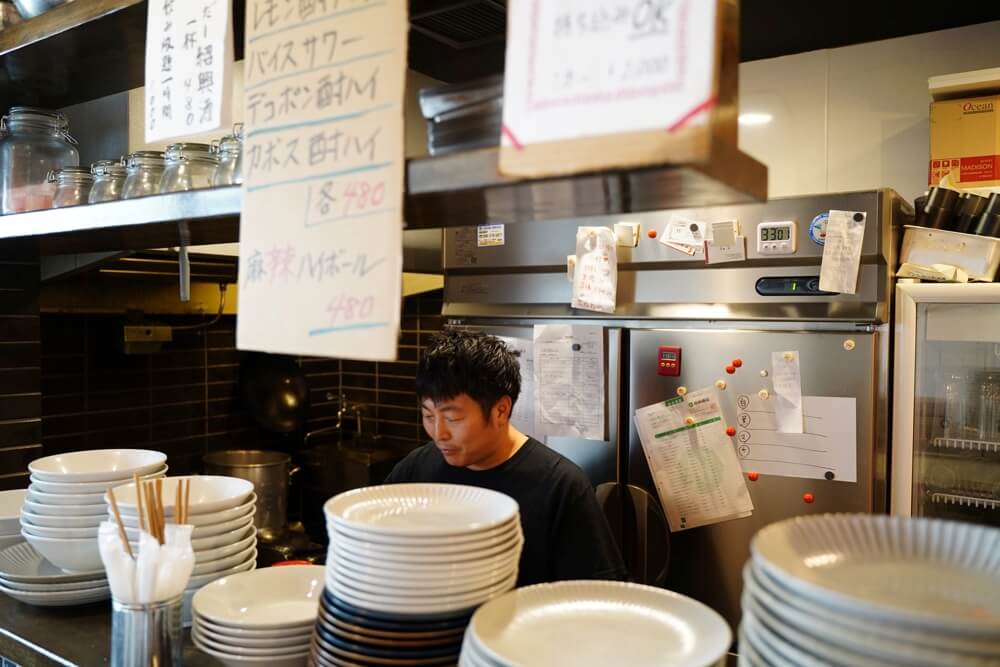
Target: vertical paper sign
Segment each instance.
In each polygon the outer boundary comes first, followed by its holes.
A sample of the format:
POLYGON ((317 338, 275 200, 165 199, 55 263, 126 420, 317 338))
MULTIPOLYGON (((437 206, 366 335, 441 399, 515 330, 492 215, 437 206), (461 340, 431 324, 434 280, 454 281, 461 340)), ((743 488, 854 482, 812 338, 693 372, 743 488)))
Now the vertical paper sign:
POLYGON ((794 351, 772 352, 772 382, 774 393, 775 409, 777 429, 778 433, 803 433, 803 419, 800 364, 798 353, 794 351))
POLYGON ((248 1, 245 64, 245 101, 244 196, 240 244, 240 310, 236 334, 239 349, 360 359, 394 360, 399 326, 402 250, 403 142, 403 106, 408 30, 407 3, 394 1, 282 2, 254 0, 248 1))
POLYGON ((233 53, 229 0, 148 0, 145 77, 145 142, 152 143, 175 137, 212 131, 230 123, 230 84, 233 53))
POLYGON ((593 440, 604 440, 606 412, 604 334, 601 326, 549 325, 535 325, 534 333, 535 436, 540 439, 550 436, 572 437, 593 440))
POLYGON ((831 210, 826 226, 825 240, 821 265, 819 288, 824 291, 848 294, 855 294, 866 225, 866 213, 831 210))
POLYGON ((576 260, 573 275, 573 287, 571 304, 573 308, 614 314, 616 307, 617 285, 617 258, 616 253, 617 241, 614 232, 606 227, 579 227, 577 231, 576 244, 576 260))
POLYGON ((508 23, 500 168, 506 174, 541 175, 521 160, 519 153, 530 152, 534 144, 643 132, 643 139, 626 147, 616 140, 602 145, 592 144, 583 152, 562 152, 551 157, 544 167, 557 173, 664 160, 664 147, 672 134, 689 125, 705 124, 707 111, 716 104, 716 0, 632 0, 610 4, 604 0, 511 0, 508 4, 508 23))
POLYGON ((514 407, 511 419, 513 426, 523 433, 534 437, 536 433, 535 420, 535 399, 534 360, 533 339, 500 336, 500 339, 504 341, 508 348, 518 353, 518 358, 521 377, 521 388, 519 397, 514 407))

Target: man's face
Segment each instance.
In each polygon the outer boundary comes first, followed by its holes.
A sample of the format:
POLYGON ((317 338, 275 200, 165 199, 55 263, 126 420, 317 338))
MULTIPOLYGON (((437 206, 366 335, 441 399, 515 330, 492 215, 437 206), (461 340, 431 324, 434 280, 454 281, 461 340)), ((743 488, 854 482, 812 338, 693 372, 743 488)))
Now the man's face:
POLYGON ((466 394, 462 394, 435 404, 431 399, 424 399, 421 408, 424 428, 450 466, 478 469, 492 467, 502 444, 502 431, 500 409, 503 400, 493 407, 490 420, 485 419, 481 406, 466 394))

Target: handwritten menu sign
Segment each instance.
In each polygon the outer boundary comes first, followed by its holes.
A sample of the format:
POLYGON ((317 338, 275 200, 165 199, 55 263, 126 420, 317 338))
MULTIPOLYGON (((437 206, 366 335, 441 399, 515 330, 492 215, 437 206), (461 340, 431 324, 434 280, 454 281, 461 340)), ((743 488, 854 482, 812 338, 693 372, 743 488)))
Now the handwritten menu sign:
POLYGON ((170 138, 211 131, 229 123, 229 97, 232 55, 232 31, 229 0, 150 0, 148 4, 145 85, 145 139, 147 143, 154 143, 170 138))
POLYGON ((673 135, 690 125, 707 123, 705 113, 716 105, 716 0, 509 0, 500 172, 504 174, 534 176, 661 161, 673 135), (631 139, 606 139, 632 133, 631 139), (552 142, 572 142, 554 147, 552 142))
POLYGON ((361 359, 394 360, 399 324, 402 253, 403 133, 403 98, 407 50, 407 2, 367 0, 249 0, 245 56, 245 95, 244 204, 241 224, 240 295, 237 342, 240 349, 361 359))

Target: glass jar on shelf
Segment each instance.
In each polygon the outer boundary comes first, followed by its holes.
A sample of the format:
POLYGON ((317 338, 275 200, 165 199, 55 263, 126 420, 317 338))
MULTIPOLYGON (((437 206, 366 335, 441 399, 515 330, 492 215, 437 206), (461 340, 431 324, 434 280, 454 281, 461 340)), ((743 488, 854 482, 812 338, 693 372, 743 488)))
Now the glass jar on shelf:
POLYGON ((138 151, 128 155, 125 159, 126 170, 127 174, 123 185, 121 199, 128 199, 160 193, 160 185, 165 168, 166 162, 164 153, 159 151, 138 151))
POLYGON ((212 187, 219 165, 219 157, 212 145, 196 143, 180 143, 170 145, 166 152, 166 166, 161 181, 160 192, 165 193, 185 191, 212 187))
POLYGON ((52 208, 59 208, 88 203, 89 195, 93 185, 94 179, 89 168, 81 167, 66 167, 49 173, 49 181, 55 184, 55 191, 53 195, 52 208))
POLYGON ((49 173, 67 167, 76 167, 80 164, 77 143, 68 133, 68 122, 65 116, 58 112, 29 107, 12 107, 0 121, 0 213, 5 214, 48 208, 52 207, 54 192, 53 186, 48 180, 49 173))
POLYGON ((122 160, 102 160, 91 164, 91 173, 94 180, 88 199, 88 203, 97 203, 117 200, 121 198, 123 186, 127 173, 122 160))
POLYGON ((243 123, 236 123, 232 135, 224 136, 219 142, 218 151, 220 162, 214 184, 218 186, 241 184, 242 182, 243 123))

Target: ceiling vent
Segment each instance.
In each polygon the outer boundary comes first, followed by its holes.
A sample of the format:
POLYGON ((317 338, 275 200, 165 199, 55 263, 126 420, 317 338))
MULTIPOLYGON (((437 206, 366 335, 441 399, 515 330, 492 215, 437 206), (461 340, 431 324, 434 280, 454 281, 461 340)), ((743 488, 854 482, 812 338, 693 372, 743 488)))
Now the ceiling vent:
POLYGON ((468 49, 503 40, 506 36, 506 3, 502 0, 466 0, 459 2, 452 2, 431 10, 410 14, 410 28, 456 50, 468 49))

